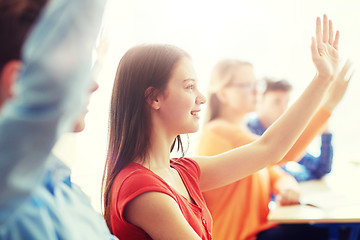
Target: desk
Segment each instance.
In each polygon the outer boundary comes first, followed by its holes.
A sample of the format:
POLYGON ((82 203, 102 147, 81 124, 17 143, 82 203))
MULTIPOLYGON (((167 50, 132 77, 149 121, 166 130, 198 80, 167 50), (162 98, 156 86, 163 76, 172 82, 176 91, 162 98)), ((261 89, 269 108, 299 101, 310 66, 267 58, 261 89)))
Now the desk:
MULTIPOLYGON (((316 224, 329 227, 330 239, 338 239, 338 228, 343 226, 352 228, 350 239, 356 239, 359 233, 360 223, 360 200, 356 198, 351 198, 335 191, 330 188, 329 187, 325 179, 322 180, 305 182, 300 184, 300 191, 302 198, 302 202, 300 205, 288 206, 278 206, 271 210, 268 216, 268 221, 281 224, 298 224, 302 223, 316 224), (306 203, 311 203, 317 207, 306 205, 306 203)), ((357 185, 354 189, 358 189, 357 185)))
POLYGON ((270 222, 283 223, 311 223, 309 224, 318 223, 360 223, 360 205, 356 206, 350 206, 341 208, 337 208, 332 210, 326 210, 319 208, 303 205, 294 205, 296 206, 291 206, 277 207, 270 212, 268 219, 270 222))

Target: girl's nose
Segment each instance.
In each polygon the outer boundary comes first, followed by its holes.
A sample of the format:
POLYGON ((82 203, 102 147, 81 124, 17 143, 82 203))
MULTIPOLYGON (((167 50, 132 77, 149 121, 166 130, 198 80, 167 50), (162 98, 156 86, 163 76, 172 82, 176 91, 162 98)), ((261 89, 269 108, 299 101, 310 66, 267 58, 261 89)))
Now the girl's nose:
POLYGON ((199 92, 199 94, 196 99, 196 104, 200 104, 199 105, 207 103, 206 102, 206 97, 202 94, 199 92))
POLYGON ((95 81, 94 81, 91 88, 90 92, 93 93, 96 91, 97 91, 98 87, 99 89, 99 84, 95 81))

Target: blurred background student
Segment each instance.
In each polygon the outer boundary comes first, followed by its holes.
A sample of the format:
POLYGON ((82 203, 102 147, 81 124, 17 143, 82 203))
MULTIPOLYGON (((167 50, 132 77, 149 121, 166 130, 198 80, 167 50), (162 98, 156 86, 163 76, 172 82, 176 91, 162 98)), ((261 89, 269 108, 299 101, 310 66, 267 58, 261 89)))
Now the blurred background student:
MULTIPOLYGON (((223 187, 208 191, 203 193, 205 200, 213 218, 213 238, 220 240, 256 239, 321 239, 326 238, 326 229, 316 228, 309 225, 282 225, 278 226, 267 221, 269 210, 268 205, 272 194, 277 195, 277 200, 281 205, 297 204, 299 199, 299 192, 297 181, 278 166, 278 164, 261 170, 245 178, 223 187)), ((208 107, 208 121, 203 127, 198 150, 200 155, 210 156, 219 154, 234 148, 248 144, 256 140, 258 136, 252 133, 247 127, 245 118, 248 113, 255 111, 257 101, 257 81, 251 64, 234 59, 225 59, 217 63, 212 72, 209 88, 208 107)), ((327 97, 307 127, 292 148, 280 162, 285 162, 298 160, 306 148, 322 129, 336 106, 340 101, 347 88, 347 83, 341 74, 330 88, 327 97)), ((342 70, 347 71, 348 65, 342 70)))
MULTIPOLYGON (((284 113, 288 106, 292 85, 286 80, 277 80, 268 78, 264 78, 264 82, 265 88, 263 92, 260 92, 261 96, 261 99, 258 104, 257 113, 248 120, 247 126, 252 132, 258 135, 262 135, 268 127, 284 113)), ((319 179, 331 171, 333 157, 332 134, 329 130, 328 123, 323 128, 321 135, 321 142, 320 155, 316 157, 307 152, 305 154, 300 161, 286 163, 282 168, 287 172, 294 176, 297 181, 305 181, 315 179, 319 179)))

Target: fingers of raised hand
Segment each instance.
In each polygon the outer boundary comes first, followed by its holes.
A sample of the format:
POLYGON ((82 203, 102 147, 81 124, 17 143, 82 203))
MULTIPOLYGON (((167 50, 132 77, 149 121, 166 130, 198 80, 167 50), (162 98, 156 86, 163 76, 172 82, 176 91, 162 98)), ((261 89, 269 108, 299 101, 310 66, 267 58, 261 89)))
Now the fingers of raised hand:
MULTIPOLYGON (((335 41, 334 38, 333 24, 331 20, 328 20, 328 30, 329 28, 328 33, 328 43, 332 46, 337 50, 338 48, 339 39, 340 35, 339 36, 339 31, 336 31, 335 36, 335 41)), ((327 15, 324 15, 324 20, 326 16, 327 15)), ((326 42, 325 40, 324 42, 326 42)))
POLYGON ((320 17, 317 17, 316 22, 316 41, 317 45, 320 45, 322 41, 322 36, 321 25, 321 21, 320 17))
POLYGON ((329 41, 328 41, 330 45, 333 45, 334 40, 333 33, 333 24, 331 20, 329 20, 329 41))
POLYGON ((316 44, 319 57, 320 56, 322 56, 326 54, 327 45, 326 47, 326 45, 329 40, 329 29, 327 17, 328 16, 324 15, 323 24, 323 32, 322 30, 321 21, 320 17, 317 17, 316 22, 316 44))
POLYGON ((329 41, 328 41, 331 46, 332 46, 337 50, 338 48, 339 40, 340 34, 339 36, 339 31, 336 31, 335 35, 335 39, 334 40, 333 24, 331 20, 329 20, 329 41))
POLYGON ((338 50, 339 38, 340 36, 339 31, 336 31, 335 39, 332 45, 333 45, 333 47, 337 50, 338 50))
POLYGON ((336 31, 335 38, 334 40, 334 34, 333 25, 332 21, 328 19, 327 15, 323 14, 323 22, 321 25, 321 21, 320 17, 317 17, 316 22, 316 39, 317 45, 319 49, 320 56, 324 53, 325 49, 331 46, 336 49, 338 49, 339 37, 339 31, 336 31))
POLYGON ((329 22, 327 17, 324 13, 323 18, 323 34, 322 39, 323 43, 327 43, 329 40, 330 39, 329 34, 329 22))

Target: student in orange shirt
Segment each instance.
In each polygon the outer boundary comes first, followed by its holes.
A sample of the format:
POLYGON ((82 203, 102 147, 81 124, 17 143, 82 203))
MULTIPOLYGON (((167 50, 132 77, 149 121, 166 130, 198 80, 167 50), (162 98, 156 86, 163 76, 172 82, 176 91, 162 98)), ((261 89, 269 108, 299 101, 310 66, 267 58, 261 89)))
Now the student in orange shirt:
MULTIPOLYGON (((260 239, 326 239, 327 229, 316 228, 309 225, 293 225, 277 226, 268 222, 267 217, 269 210, 268 206, 272 194, 276 194, 279 205, 298 204, 299 198, 298 185, 294 178, 282 170, 279 166, 275 165, 261 170, 240 180, 225 186, 212 190, 203 192, 205 200, 213 218, 213 238, 219 240, 260 239)), ((257 94, 257 81, 254 75, 253 68, 250 63, 230 59, 226 59, 218 63, 213 69, 209 92, 209 121, 205 124, 201 135, 198 154, 205 156, 217 155, 237 147, 249 144, 255 141, 258 137, 250 132, 246 125, 245 116, 255 110, 257 94)), ((329 94, 305 130, 281 162, 298 160, 308 145, 320 131, 343 96, 347 88, 347 82, 344 78, 349 66, 345 65, 342 72, 330 88, 329 94)), ((303 114, 298 112, 299 117, 303 114)))

